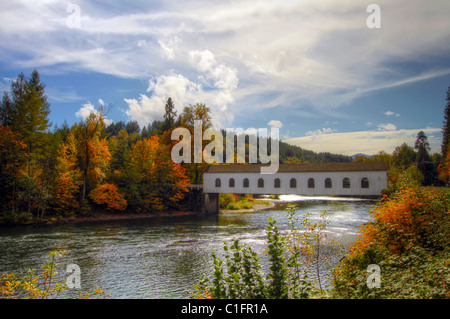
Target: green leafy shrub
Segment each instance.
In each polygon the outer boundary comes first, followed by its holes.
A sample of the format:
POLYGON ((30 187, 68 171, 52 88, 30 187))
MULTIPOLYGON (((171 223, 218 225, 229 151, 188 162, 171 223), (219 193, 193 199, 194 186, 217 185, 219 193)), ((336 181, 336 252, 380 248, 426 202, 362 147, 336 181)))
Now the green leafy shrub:
MULTIPOLYGON (((275 220, 269 217, 269 224, 267 228, 267 253, 269 264, 268 274, 264 276, 257 253, 248 245, 242 246, 236 238, 231 246, 224 242, 224 255, 223 259, 213 253, 214 274, 212 278, 205 276, 195 287, 192 297, 197 298, 240 299, 269 298, 277 299, 294 298, 308 298, 312 288, 312 284, 308 277, 306 269, 302 267, 300 259, 301 249, 299 245, 288 245, 288 237, 280 232, 275 220)), ((299 232, 293 222, 289 224, 291 234, 299 232)), ((296 212, 293 206, 290 211, 296 212)), ((295 215, 291 214, 291 218, 295 215)))
POLYGON ((223 209, 224 209, 231 203, 232 203, 236 202, 236 198, 232 195, 234 194, 226 193, 220 193, 219 196, 219 207, 223 209))

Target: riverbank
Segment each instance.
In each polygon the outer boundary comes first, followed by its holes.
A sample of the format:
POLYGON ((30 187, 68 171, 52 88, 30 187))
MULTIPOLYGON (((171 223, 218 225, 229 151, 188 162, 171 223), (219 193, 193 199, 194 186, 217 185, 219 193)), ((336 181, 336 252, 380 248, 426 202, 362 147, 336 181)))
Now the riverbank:
MULTIPOLYGON (((47 225, 70 224, 92 222, 103 222, 123 220, 136 220, 140 219, 163 218, 177 217, 198 216, 203 213, 190 211, 166 211, 146 213, 116 213, 101 211, 94 211, 87 215, 81 216, 77 215, 62 217, 48 217, 41 219, 32 219, 12 222, 11 221, 0 223, 0 227, 19 226, 47 225)), ((254 204, 254 207, 250 209, 232 210, 220 210, 220 213, 229 213, 231 212, 236 213, 253 212, 261 210, 273 208, 276 205, 272 202, 268 201, 269 204, 254 204)))
POLYGON ((76 215, 64 217, 49 217, 41 219, 32 219, 30 220, 13 222, 9 221, 0 224, 0 227, 17 226, 44 225, 69 224, 92 222, 102 222, 122 220, 130 220, 169 217, 196 216, 200 214, 199 212, 187 211, 167 211, 147 213, 113 213, 101 211, 96 211, 87 215, 79 216, 76 215))
POLYGON ((270 209, 275 207, 275 203, 272 201, 267 201, 268 204, 262 203, 256 203, 252 206, 254 207, 249 209, 229 210, 222 209, 221 208, 220 213, 242 213, 253 212, 263 210, 270 209))

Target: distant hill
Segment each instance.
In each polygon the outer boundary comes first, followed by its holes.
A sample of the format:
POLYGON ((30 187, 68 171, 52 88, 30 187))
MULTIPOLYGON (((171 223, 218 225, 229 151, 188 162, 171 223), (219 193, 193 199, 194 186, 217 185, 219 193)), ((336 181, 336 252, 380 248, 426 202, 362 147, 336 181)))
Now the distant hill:
POLYGON ((370 158, 374 156, 370 155, 369 155, 361 153, 356 153, 358 154, 353 154, 355 155, 350 156, 353 160, 357 157, 359 156, 361 157, 365 157, 370 158))
POLYGON ((307 162, 312 163, 319 163, 338 162, 336 163, 345 162, 353 162, 353 157, 349 156, 337 154, 333 154, 328 152, 323 152, 317 153, 313 151, 304 149, 300 147, 285 143, 280 140, 279 147, 280 163, 303 163, 307 162))

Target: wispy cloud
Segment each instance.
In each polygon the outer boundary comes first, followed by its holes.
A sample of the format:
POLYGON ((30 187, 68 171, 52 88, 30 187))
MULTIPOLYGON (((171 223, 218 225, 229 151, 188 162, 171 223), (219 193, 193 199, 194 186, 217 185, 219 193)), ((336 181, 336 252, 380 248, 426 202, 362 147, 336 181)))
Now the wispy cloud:
POLYGON ((401 114, 390 111, 386 111, 384 114, 389 117, 392 116, 394 116, 399 117, 400 115, 401 114))
POLYGON ((446 59, 450 53, 449 21, 450 1, 440 1, 421 5, 404 0, 396 1, 381 0, 377 2, 382 10, 382 29, 374 30, 366 28, 367 4, 356 1, 312 0, 292 1, 270 0, 252 0, 209 2, 198 0, 182 2, 171 0, 158 3, 142 1, 101 3, 79 0, 81 28, 69 28, 66 23, 70 14, 66 10, 68 3, 54 0, 36 1, 19 1, 4 2, 0 15, 0 30, 2 45, 0 49, 0 60, 20 68, 44 68, 57 72, 96 72, 120 77, 154 81, 156 86, 167 86, 166 93, 154 91, 144 92, 135 96, 124 96, 128 108, 127 115, 142 122, 161 118, 161 104, 169 93, 177 95, 179 104, 205 102, 221 113, 215 114, 215 121, 228 124, 242 112, 255 112, 277 107, 287 112, 291 109, 313 116, 324 114, 338 116, 343 114, 335 110, 361 97, 382 90, 419 82, 450 74, 449 65, 433 65, 426 60, 431 54, 438 59, 446 59), (404 62, 415 61, 414 68, 404 68, 404 62), (169 79, 177 83, 169 86, 169 79))
POLYGON ((358 153, 363 153, 371 155, 375 154, 382 150, 392 153, 395 148, 405 142, 413 147, 418 132, 422 130, 428 137, 432 152, 440 152, 440 145, 442 137, 440 128, 423 128, 425 129, 403 130, 364 131, 342 133, 320 134, 286 139, 284 142, 295 145, 318 152, 327 152, 351 155, 358 153))
POLYGON ((273 128, 282 128, 284 126, 282 122, 278 120, 272 120, 268 122, 267 125, 273 128))
POLYGON ((336 132, 336 130, 331 128, 324 128, 314 131, 310 131, 306 132, 305 136, 312 136, 328 134, 335 132, 336 132))

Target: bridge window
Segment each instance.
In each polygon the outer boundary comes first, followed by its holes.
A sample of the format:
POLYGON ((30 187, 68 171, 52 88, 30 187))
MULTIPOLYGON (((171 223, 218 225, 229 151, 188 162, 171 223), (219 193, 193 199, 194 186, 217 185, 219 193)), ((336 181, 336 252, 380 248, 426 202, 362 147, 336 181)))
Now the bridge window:
POLYGON ((235 180, 232 178, 230 178, 229 181, 229 186, 230 188, 234 188, 235 186, 235 180))
POLYGON ((249 188, 249 179, 248 178, 244 178, 243 183, 243 187, 245 188, 249 188))
POLYGON ((275 188, 279 188, 281 187, 281 183, 279 178, 276 178, 274 181, 274 186, 275 188))
POLYGON ((261 178, 259 178, 258 181, 258 188, 264 188, 264 180, 261 178))
POLYGON ((344 178, 343 181, 343 188, 350 188, 350 179, 348 178, 344 178))
POLYGON ((216 178, 215 183, 215 187, 221 187, 221 182, 220 178, 216 178))
POLYGON ((291 178, 290 181, 290 188, 297 188, 297 180, 295 178, 291 178))
POLYGON ((332 182, 331 178, 326 178, 325 181, 325 188, 332 188, 332 182))
POLYGON ((308 188, 315 188, 315 182, 313 178, 309 178, 308 181, 308 188))
POLYGON ((362 178, 361 183, 361 188, 369 188, 369 182, 368 178, 362 178))

